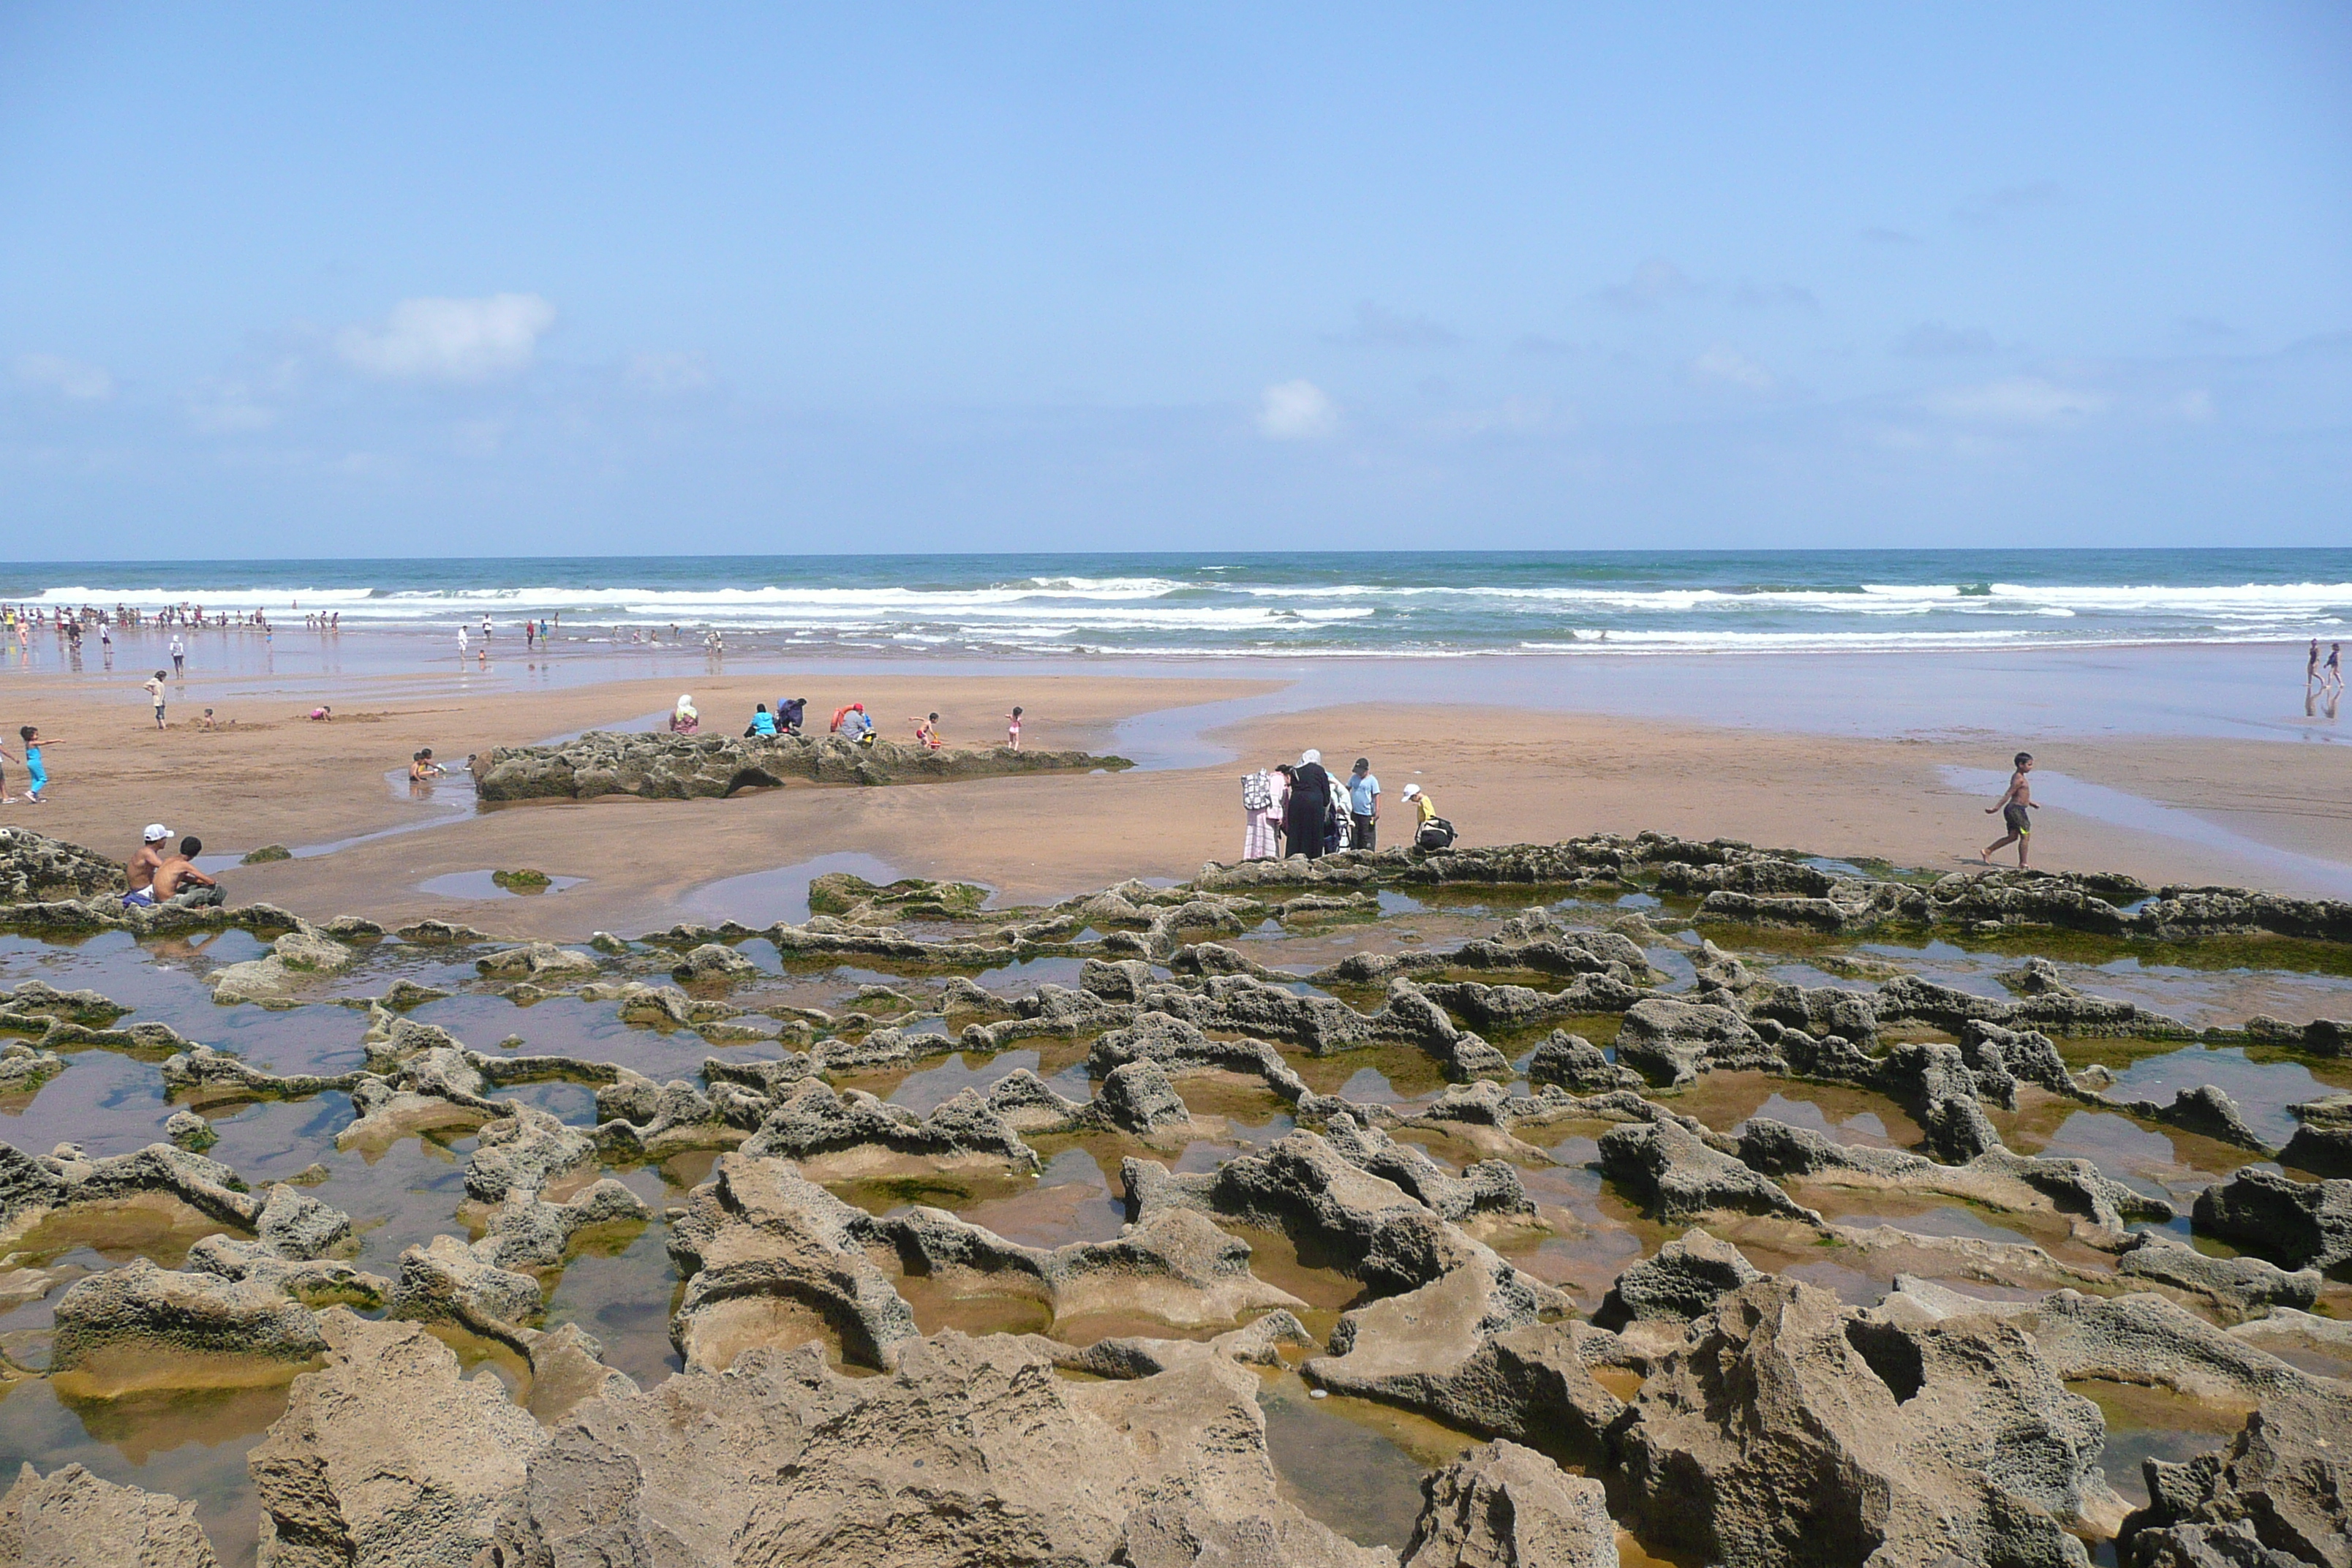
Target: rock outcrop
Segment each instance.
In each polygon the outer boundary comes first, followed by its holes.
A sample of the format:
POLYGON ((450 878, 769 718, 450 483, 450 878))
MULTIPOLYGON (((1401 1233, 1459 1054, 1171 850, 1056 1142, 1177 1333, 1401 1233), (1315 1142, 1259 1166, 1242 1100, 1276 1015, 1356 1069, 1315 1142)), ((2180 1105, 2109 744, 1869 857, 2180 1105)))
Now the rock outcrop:
POLYGON ((1630 1493, 1648 1536, 1734 1568, 1785 1568, 1813 1563, 1980 1562, 2056 1567, 2087 1561, 2070 1527, 2108 1502, 2097 1463, 2105 1427, 2095 1405, 2066 1390, 2018 1328, 1990 1317, 1958 1318, 1912 1330, 1874 1321, 1811 1286, 1768 1278, 1732 1291, 1649 1376, 1615 1434, 1630 1493))
POLYGON ((337 1307, 319 1320, 329 1351, 327 1365, 295 1379, 287 1409, 248 1457, 262 1508, 262 1561, 288 1568, 467 1568, 489 1543, 498 1511, 521 1488, 530 1460, 547 1441, 538 1421, 512 1402, 489 1369, 462 1379, 457 1355, 415 1323, 374 1323, 337 1307))
POLYGON ((572 740, 548 745, 496 748, 474 761, 475 792, 484 801, 559 798, 585 799, 619 793, 649 799, 717 798, 747 787, 772 787, 792 781, 868 784, 968 779, 1040 772, 1118 770, 1134 765, 1126 759, 1068 751, 929 749, 884 741, 862 747, 831 736, 748 737, 590 731, 572 740))
POLYGON ((102 1480, 79 1464, 69 1464, 43 1478, 27 1463, 0 1502, 0 1568, 218 1568, 218 1559, 194 1514, 194 1503, 102 1480))

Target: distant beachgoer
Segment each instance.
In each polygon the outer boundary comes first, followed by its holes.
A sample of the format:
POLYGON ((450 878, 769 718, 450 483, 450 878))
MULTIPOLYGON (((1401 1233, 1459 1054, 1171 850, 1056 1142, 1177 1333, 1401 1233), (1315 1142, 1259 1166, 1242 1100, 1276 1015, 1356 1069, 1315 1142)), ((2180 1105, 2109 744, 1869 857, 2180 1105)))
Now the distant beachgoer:
POLYGON ((918 744, 930 750, 941 749, 942 743, 938 732, 939 713, 933 711, 924 718, 909 720, 914 727, 914 739, 918 744))
POLYGON ((480 635, 483 641, 487 643, 492 638, 492 629, 491 619, 488 614, 485 613, 481 618, 480 635))
POLYGON ((1377 847, 1378 814, 1381 787, 1379 779, 1370 773, 1369 760, 1360 756, 1347 783, 1352 829, 1351 848, 1370 849, 1377 847))
POLYGON ((798 735, 802 733, 804 726, 807 699, 802 697, 783 700, 777 709, 780 730, 784 733, 798 735))
POLYGON ((446 775, 446 770, 434 761, 433 748, 425 747, 413 753, 409 775, 412 782, 422 782, 446 775))
POLYGON ((165 861, 165 849, 172 834, 169 827, 159 823, 149 825, 143 832, 142 847, 126 864, 126 890, 121 899, 123 906, 152 906, 156 900, 152 889, 155 875, 165 861))
POLYGON ((670 716, 669 728, 673 733, 689 734, 698 731, 699 719, 698 713, 689 694, 681 694, 670 716))
POLYGON ((169 645, 169 650, 175 676, 184 676, 185 646, 176 633, 172 638, 169 645))
POLYGON ((1414 809, 1416 831, 1437 816, 1433 802, 1419 784, 1410 784, 1402 790, 1402 799, 1414 809))
POLYGON ((2340 689, 2343 684, 2343 677, 2341 664, 2341 642, 2330 643, 2329 652, 2323 667, 2323 675, 2326 681, 2340 689))
POLYGON ((142 688, 150 696, 152 705, 155 726, 160 731, 165 728, 166 702, 166 671, 158 668, 152 679, 142 684, 142 688))
POLYGON ((1271 815, 1276 802, 1275 775, 1263 768, 1244 777, 1242 795, 1245 822, 1244 844, 1242 859, 1252 860, 1276 858, 1277 854, 1276 836, 1271 815))
POLYGON ((1990 855, 2013 842, 2018 845, 2018 862, 2021 868, 2027 868, 2032 827, 2029 811, 2039 807, 2032 799, 2028 776, 2035 765, 2031 754, 2021 751, 2013 759, 2014 771, 2001 798, 1993 805, 1986 808, 1987 815, 1999 812, 2008 831, 2004 837, 1987 847, 1979 858, 1989 866, 1990 855))
POLYGON ((181 908, 216 907, 225 904, 225 893, 216 881, 194 867, 194 858, 203 852, 202 840, 191 835, 182 839, 178 848, 154 872, 150 894, 155 905, 181 908))
POLYGON ((312 721, 331 721, 333 717, 331 705, 321 705, 313 709, 307 717, 312 721))
POLYGON ((2315 637, 2310 641, 2307 654, 2306 684, 2317 680, 2319 674, 2321 658, 2320 641, 2315 637))
POLYGON ((1269 812, 1269 818, 1276 834, 1277 844, 1276 858, 1284 858, 1287 852, 1287 805, 1296 781, 1296 764, 1279 764, 1274 771, 1274 801, 1269 812))
POLYGON ((1021 748, 1022 720, 1024 709, 1016 704, 1005 717, 1008 726, 1008 748, 1017 752, 1021 748))
POLYGON ((208 707, 204 710, 200 723, 200 730, 212 731, 217 728, 214 709, 208 707))
POLYGON ((776 733, 775 721, 766 704, 762 702, 757 704, 750 726, 745 732, 746 737, 758 737, 773 738, 776 733))
POLYGON ((1302 752, 1286 810, 1286 835, 1289 855, 1316 858, 1323 855, 1330 812, 1332 779, 1320 764, 1319 751, 1310 749, 1302 752))
POLYGON ((531 619, 526 619, 525 628, 527 653, 534 647, 536 638, 536 622, 531 619))
POLYGON ((467 632, 464 626, 460 625, 457 630, 457 649, 461 661, 469 652, 469 641, 467 632))

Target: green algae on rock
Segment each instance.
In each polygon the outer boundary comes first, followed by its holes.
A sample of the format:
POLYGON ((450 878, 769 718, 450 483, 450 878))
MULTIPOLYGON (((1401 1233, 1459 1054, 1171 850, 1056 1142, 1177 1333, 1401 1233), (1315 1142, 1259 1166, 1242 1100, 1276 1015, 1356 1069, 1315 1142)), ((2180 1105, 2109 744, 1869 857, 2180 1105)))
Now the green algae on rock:
POLYGON ((620 793, 649 799, 715 798, 744 788, 778 786, 791 781, 866 785, 963 780, 1045 772, 1122 770, 1134 765, 1128 759, 1074 751, 929 748, 887 742, 860 746, 834 737, 747 737, 592 731, 554 745, 496 748, 473 764, 477 795, 486 801, 561 798, 584 799, 620 793))

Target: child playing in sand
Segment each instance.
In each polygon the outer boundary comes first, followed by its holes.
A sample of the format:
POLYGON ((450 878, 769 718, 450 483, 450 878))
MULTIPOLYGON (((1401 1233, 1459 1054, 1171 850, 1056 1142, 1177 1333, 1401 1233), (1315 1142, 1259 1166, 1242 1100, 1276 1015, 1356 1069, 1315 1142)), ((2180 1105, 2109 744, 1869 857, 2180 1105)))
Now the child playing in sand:
POLYGON ((939 714, 934 710, 925 718, 910 720, 914 727, 914 737, 917 743, 928 749, 935 750, 940 749, 942 742, 937 731, 939 714))
POLYGON ((2039 809, 2032 799, 2027 776, 2035 765, 2031 753, 2021 752, 2013 758, 2013 773, 2000 800, 1986 809, 1987 814, 2000 812, 2008 833, 1983 851, 1979 858, 1989 865, 1990 855, 2014 841, 2017 845, 2019 868, 2027 868, 2031 830, 2030 809, 2039 809))
POLYGON ((1021 736, 1023 708, 1016 705, 1006 717, 1008 727, 1008 748, 1017 752, 1021 748, 1021 736))

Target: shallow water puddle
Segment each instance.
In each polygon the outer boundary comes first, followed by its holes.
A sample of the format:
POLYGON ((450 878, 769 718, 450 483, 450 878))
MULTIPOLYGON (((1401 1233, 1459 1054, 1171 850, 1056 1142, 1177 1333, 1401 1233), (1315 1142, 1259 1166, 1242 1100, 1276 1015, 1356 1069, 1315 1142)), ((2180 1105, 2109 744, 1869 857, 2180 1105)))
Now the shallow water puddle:
POLYGON ((1265 1420, 1267 1447, 1284 1499, 1360 1544, 1404 1548, 1423 1507, 1422 1480, 1429 1471, 1457 1458, 1476 1441, 1429 1419, 1383 1405, 1335 1394, 1316 1400, 1295 1371, 1264 1372, 1258 1401, 1265 1420))
POLYGON ((2101 1461, 2112 1487, 2137 1508, 2148 1502, 2142 1460, 2179 1463, 2225 1446, 2243 1426, 2252 1404, 2225 1404, 2195 1399, 2164 1389, 2092 1379, 2068 1381, 2067 1388, 2097 1403, 2107 1426, 2106 1444, 2101 1461))
POLYGON ((503 873, 494 868, 442 874, 416 884, 416 890, 429 895, 475 900, 490 900, 553 895, 585 882, 588 879, 566 876, 547 876, 537 883, 522 880, 499 881, 503 873))
POLYGON ((30 1380, 0 1387, 0 1470, 12 1477, 27 1461, 45 1473, 78 1461, 102 1479, 190 1500, 226 1568, 255 1563, 261 1511, 247 1468, 247 1452, 287 1408, 288 1385, 140 1394, 110 1400, 67 1399, 46 1381, 30 1380))

